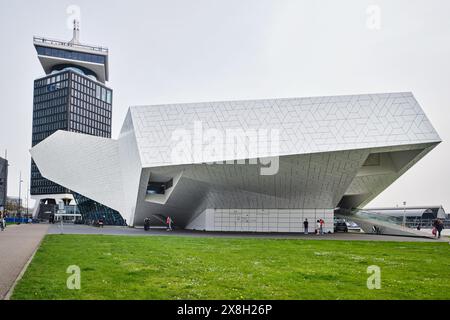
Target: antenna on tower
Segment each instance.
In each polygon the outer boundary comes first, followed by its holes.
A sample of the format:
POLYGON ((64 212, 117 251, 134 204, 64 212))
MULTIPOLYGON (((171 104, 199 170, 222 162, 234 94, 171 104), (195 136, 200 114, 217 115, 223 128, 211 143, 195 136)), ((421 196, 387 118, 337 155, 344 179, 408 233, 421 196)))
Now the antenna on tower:
POLYGON ((79 42, 80 24, 78 20, 74 19, 73 22, 73 37, 71 41, 68 43, 73 44, 77 44, 81 43, 79 42))

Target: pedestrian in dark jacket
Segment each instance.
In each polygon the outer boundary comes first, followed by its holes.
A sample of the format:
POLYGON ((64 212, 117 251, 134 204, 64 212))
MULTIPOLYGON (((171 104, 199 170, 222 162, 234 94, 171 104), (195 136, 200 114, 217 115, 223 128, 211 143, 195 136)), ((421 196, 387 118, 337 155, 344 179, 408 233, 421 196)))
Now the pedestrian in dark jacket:
POLYGON ((306 234, 307 236, 308 232, 308 227, 309 223, 307 218, 306 218, 303 223, 304 225, 304 234, 306 234))
POLYGON ((438 236, 438 238, 441 238, 441 233, 444 228, 444 224, 442 220, 438 219, 437 218, 436 228, 438 236))

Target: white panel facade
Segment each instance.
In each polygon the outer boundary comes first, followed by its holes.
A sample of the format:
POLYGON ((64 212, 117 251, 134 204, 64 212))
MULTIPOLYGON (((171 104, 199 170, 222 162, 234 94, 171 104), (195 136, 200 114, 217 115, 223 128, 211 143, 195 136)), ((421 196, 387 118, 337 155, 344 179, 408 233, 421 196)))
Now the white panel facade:
POLYGON ((334 208, 326 209, 208 209, 204 211, 190 222, 185 229, 205 231, 262 232, 278 232, 287 233, 291 232, 302 233, 305 231, 303 222, 307 219, 309 223, 308 230, 311 234, 315 232, 317 220, 324 219, 324 233, 333 232, 333 226, 334 208))
MULTIPOLYGON (((176 227, 212 231, 287 232, 303 232, 303 219, 308 218, 312 230, 317 219, 324 219, 327 232, 333 228, 333 211, 335 207, 351 208, 363 205, 375 197, 436 146, 441 140, 411 93, 394 93, 347 96, 238 101, 131 107, 117 141, 68 132, 57 132, 31 150, 32 156, 44 177, 116 210, 133 226, 141 226, 145 218, 151 218, 153 224, 160 224, 170 215, 176 227), (258 144, 256 148, 246 144, 240 146, 241 150, 230 158, 226 153, 204 153, 205 147, 224 147, 220 142, 209 144, 205 136, 209 129, 223 134, 235 129, 246 133, 261 130, 278 133, 254 136, 258 144), (167 177, 174 180, 173 187, 162 197, 146 194, 150 177, 167 177), (279 168, 274 175, 261 175, 262 165, 251 161, 274 155, 279 162, 279 168), (180 157, 172 152, 180 145, 181 140, 192 152, 180 157), (208 162, 247 159, 242 163, 204 163, 208 162), (369 157, 381 159, 379 163, 367 163, 369 157), (261 148, 261 142, 267 143, 270 148, 261 148), (278 149, 271 148, 278 143, 278 149)), ((226 146, 234 144, 233 140, 223 139, 226 146)))
POLYGON ((141 175, 142 173, 142 166, 136 141, 136 137, 132 118, 128 112, 122 127, 118 142, 120 165, 117 169, 117 174, 121 176, 123 188, 123 210, 120 212, 129 225, 134 225, 134 220, 137 204, 137 195, 139 191, 141 175))
MULTIPOLYGON (((244 130, 264 128, 268 130, 275 129, 280 130, 280 149, 277 155, 289 155, 377 147, 393 146, 440 141, 441 140, 411 93, 388 93, 341 96, 259 100, 212 102, 131 107, 130 111, 135 123, 136 136, 143 167, 150 167, 194 163, 196 159, 172 159, 172 152, 178 142, 172 139, 173 132, 182 129, 189 131, 194 135, 193 129, 196 122, 200 122, 204 130, 211 128, 224 132, 228 129, 239 128, 244 130)), ((246 150, 250 158, 269 156, 271 154, 260 150, 246 150)), ((207 157, 205 161, 225 160, 223 158, 207 157)))
POLYGON ((52 181, 62 185, 73 191, 79 193, 120 212, 124 212, 123 181, 120 173, 121 163, 119 157, 118 141, 110 139, 64 131, 58 131, 31 149, 31 154, 38 166, 42 176, 49 177, 52 181))

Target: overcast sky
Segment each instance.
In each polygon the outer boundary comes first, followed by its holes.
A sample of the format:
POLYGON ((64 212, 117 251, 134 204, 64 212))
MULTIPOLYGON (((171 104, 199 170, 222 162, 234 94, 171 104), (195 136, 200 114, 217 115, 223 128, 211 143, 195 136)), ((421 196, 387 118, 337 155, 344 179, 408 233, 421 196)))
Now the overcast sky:
POLYGON ((0 155, 7 149, 10 166, 8 195, 17 196, 20 169, 24 180, 23 190, 29 186, 33 85, 33 80, 44 75, 32 43, 33 34, 70 41, 72 32, 66 25, 71 16, 66 11, 71 4, 81 8, 81 42, 107 46, 110 50, 110 85, 114 90, 113 121, 113 139, 117 136, 129 105, 225 100, 412 91, 444 142, 436 148, 373 201, 368 206, 394 206, 406 201, 408 205, 442 204, 450 212, 450 167, 447 162, 450 156, 450 4, 449 0, 371 0, 309 0, 191 0, 129 1, 0 0, 0 155))

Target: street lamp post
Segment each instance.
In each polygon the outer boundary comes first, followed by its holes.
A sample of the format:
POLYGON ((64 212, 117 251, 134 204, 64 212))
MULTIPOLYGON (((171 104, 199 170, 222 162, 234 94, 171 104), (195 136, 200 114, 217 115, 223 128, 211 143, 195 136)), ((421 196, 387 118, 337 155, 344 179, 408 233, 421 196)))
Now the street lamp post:
POLYGON ((403 226, 405 229, 406 225, 406 201, 403 202, 404 207, 403 216, 403 226))
MULTIPOLYGON (((19 185, 19 203, 17 212, 19 215, 20 217, 21 207, 21 185, 23 181, 21 177, 21 172, 20 170, 19 185)), ((16 215, 17 217, 17 214, 16 215)))
POLYGON ((30 190, 27 186, 26 203, 26 208, 27 220, 29 217, 29 202, 28 204, 29 200, 29 196, 30 190))

